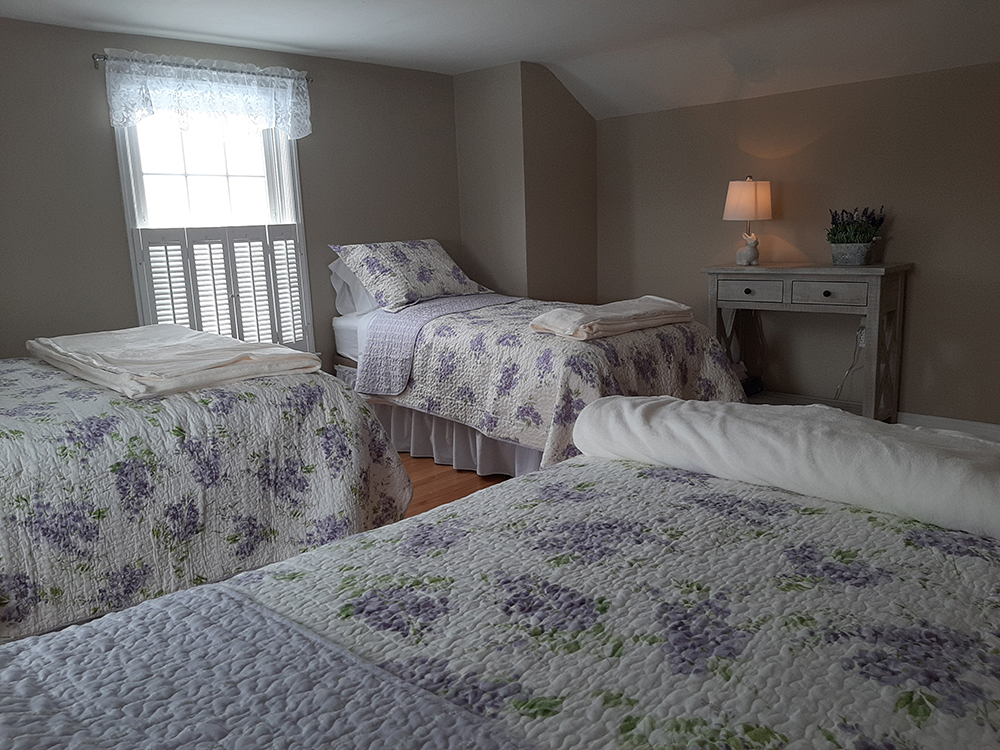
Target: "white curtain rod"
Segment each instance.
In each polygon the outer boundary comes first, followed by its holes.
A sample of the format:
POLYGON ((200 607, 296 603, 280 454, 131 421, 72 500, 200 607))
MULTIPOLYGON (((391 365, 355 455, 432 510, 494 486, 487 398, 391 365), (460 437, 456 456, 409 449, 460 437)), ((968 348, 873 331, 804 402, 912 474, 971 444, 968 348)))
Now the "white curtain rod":
MULTIPOLYGON (((212 68, 206 66, 190 65, 186 64, 165 62, 160 64, 173 67, 202 70, 214 70, 237 73, 244 72, 235 70, 230 71, 226 71, 226 69, 212 68)), ((92 58, 95 69, 99 69, 99 64, 108 60, 108 55, 101 53, 93 53, 92 58)), ((290 79, 297 78, 294 76, 288 76, 262 73, 257 75, 264 77, 270 77, 290 79)), ((313 83, 312 77, 306 75, 305 79, 307 83, 313 83)), ((110 58, 116 60, 126 60, 129 58, 110 58)))

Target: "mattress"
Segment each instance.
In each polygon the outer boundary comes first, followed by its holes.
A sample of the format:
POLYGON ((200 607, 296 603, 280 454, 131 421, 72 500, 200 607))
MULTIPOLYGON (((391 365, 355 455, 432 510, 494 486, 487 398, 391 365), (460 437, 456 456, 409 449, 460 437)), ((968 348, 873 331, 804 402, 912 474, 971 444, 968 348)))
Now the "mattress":
POLYGON ((335 335, 335 343, 337 354, 356 362, 360 360, 367 341, 368 331, 373 317, 379 311, 370 311, 365 313, 354 313, 338 316, 333 319, 333 327, 335 335))

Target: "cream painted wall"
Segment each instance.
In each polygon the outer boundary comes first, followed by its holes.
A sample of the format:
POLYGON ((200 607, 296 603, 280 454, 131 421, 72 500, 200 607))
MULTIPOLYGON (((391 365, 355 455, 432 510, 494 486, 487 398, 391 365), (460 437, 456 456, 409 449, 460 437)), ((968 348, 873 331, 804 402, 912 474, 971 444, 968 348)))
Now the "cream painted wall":
POLYGON ((476 280, 503 293, 546 299, 594 302, 597 290, 596 179, 596 122, 545 66, 522 62, 455 76, 455 93, 462 233, 462 256, 455 259, 476 280))
POLYGON ((522 107, 528 296, 539 299, 593 303, 597 297, 597 195, 596 122, 548 68, 539 64, 521 63, 522 107))
POLYGON ((451 251, 458 249, 460 234, 452 77, 401 69, 239 48, 71 29, 0 19, 0 145, 0 357, 24 356, 24 340, 37 337, 134 326, 138 323, 113 133, 109 123, 103 70, 95 70, 89 56, 107 47, 287 67, 310 72, 313 133, 298 142, 304 217, 317 347, 329 368, 334 346, 330 322, 336 311, 327 266, 334 257, 326 245, 391 239, 436 237, 451 251))
MULTIPOLYGON (((694 304, 699 318, 707 323, 705 265, 730 262, 740 243, 741 226, 720 220, 727 182, 748 174, 773 181, 776 219, 756 224, 764 260, 826 260, 827 209, 885 204, 891 216, 885 248, 887 260, 915 262, 907 303, 901 410, 911 413, 1000 424, 1000 399, 990 396, 1000 357, 990 335, 1000 309, 994 290, 1000 258, 993 248, 1000 231, 997 122, 1000 117, 1000 65, 993 64, 602 121, 593 125, 543 67, 522 63, 456 77, 255 50, 77 30, 0 19, 0 147, 0 356, 21 356, 26 338, 131 326, 137 323, 113 135, 108 124, 103 72, 94 69, 89 54, 109 46, 305 69, 312 75, 313 134, 298 142, 317 345, 330 365, 334 303, 326 266, 332 258, 326 244, 436 236, 472 276, 504 292, 556 298, 606 301, 647 293, 664 294, 694 304), (588 223, 588 137, 597 135, 597 273, 590 282, 592 223, 588 223)), ((769 386, 830 396, 850 360, 855 322, 851 318, 771 315, 764 320, 774 364, 766 374, 769 386)))
MULTIPOLYGON (((750 174, 773 182, 775 219, 755 224, 763 261, 830 261, 825 238, 830 209, 885 205, 890 219, 885 230, 885 260, 916 263, 908 285, 900 408, 904 412, 1000 424, 1000 398, 993 393, 1000 362, 994 327, 1000 322, 1000 256, 995 247, 1000 234, 1000 137, 1000 65, 993 64, 600 121, 598 125, 598 169, 599 297, 603 301, 649 293, 662 294, 694 305, 698 319, 708 323, 706 278, 697 271, 706 265, 733 263, 743 225, 721 220, 727 182, 750 174)), ((771 355, 785 364, 764 371, 768 387, 830 397, 851 360, 856 317, 769 314, 764 322, 771 355)))
POLYGON ((471 278, 501 293, 525 297, 528 290, 522 115, 520 63, 511 64, 454 76, 455 107, 460 195, 462 250, 454 258, 471 278))

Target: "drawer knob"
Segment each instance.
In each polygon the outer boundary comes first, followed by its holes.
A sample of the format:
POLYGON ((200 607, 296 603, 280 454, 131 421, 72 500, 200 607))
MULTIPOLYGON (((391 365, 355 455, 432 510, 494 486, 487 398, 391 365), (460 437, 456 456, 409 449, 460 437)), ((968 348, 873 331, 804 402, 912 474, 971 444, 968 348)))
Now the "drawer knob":
POLYGON ((833 294, 832 293, 830 290, 824 290, 822 294, 823 294, 823 296, 828 298, 829 297, 833 294))
POLYGON ((753 294, 752 293, 752 289, 750 288, 745 288, 744 290, 744 294, 747 295, 753 294))

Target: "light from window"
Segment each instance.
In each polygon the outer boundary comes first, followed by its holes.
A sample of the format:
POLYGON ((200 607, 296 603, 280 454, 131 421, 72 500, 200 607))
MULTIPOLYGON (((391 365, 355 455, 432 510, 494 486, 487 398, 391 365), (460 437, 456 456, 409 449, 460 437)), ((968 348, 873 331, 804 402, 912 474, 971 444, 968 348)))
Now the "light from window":
POLYGON ((139 216, 141 226, 153 228, 211 226, 256 225, 269 223, 272 219, 269 200, 263 141, 259 133, 248 132, 248 126, 241 127, 239 122, 195 114, 190 116, 183 130, 169 115, 154 115, 144 119, 135 127, 141 188, 145 195, 145 216, 139 216))

